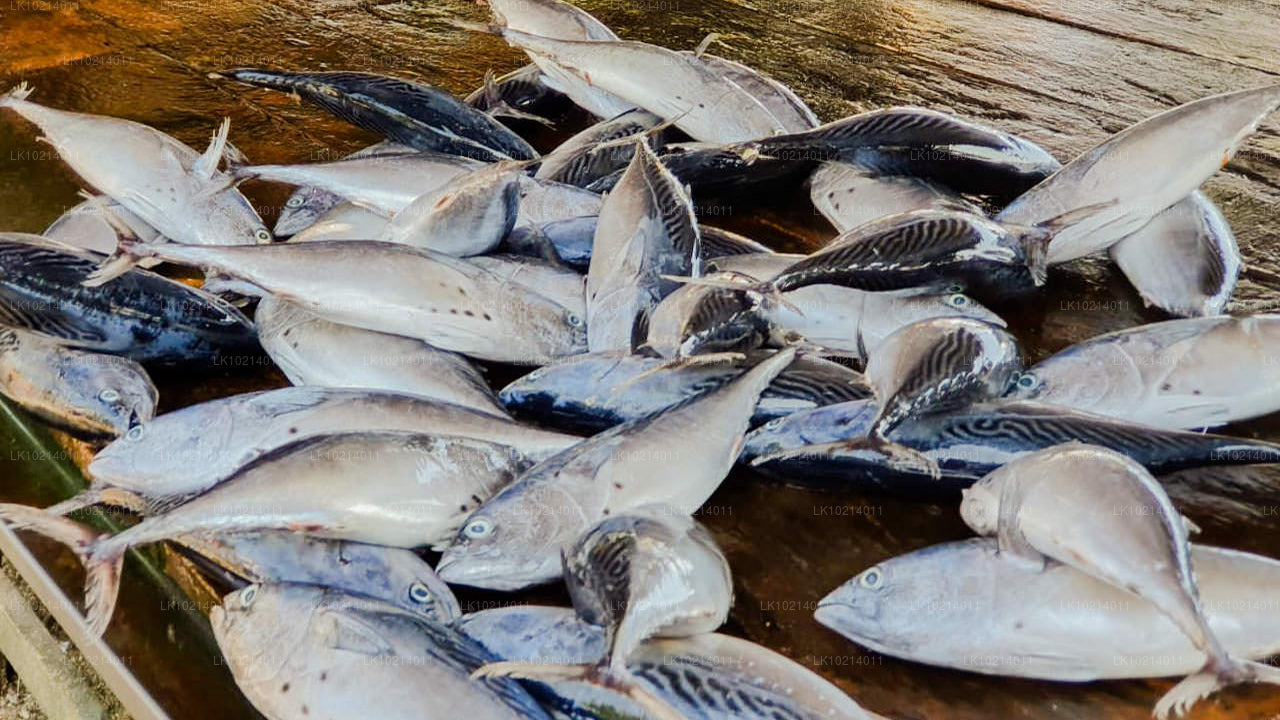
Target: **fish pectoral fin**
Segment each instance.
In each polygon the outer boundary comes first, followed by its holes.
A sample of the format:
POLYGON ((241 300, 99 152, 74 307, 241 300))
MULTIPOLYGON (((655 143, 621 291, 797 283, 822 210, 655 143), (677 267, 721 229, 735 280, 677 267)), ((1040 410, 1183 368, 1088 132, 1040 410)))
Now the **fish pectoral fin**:
POLYGON ((1202 531, 1200 526, 1184 515, 1180 515, 1181 518, 1187 533, 1187 535, 1199 535, 1202 531))
POLYGON ((329 647, 369 656, 389 655, 394 653, 394 648, 374 628, 347 614, 322 609, 317 626, 318 632, 329 647))
POLYGON ((539 681, 580 682, 613 691, 626 696, 643 708, 653 720, 690 720, 687 716, 672 706, 670 702, 640 684, 630 672, 599 664, 552 664, 540 662, 504 662, 488 663, 472 673, 472 679, 487 679, 504 677, 522 680, 539 681))

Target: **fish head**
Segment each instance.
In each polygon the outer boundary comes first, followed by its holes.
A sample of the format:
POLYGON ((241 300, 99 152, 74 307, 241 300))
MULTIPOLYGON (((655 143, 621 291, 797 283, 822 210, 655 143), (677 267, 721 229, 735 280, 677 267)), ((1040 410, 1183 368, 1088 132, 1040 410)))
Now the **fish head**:
POLYGON ((487 502, 466 519, 456 536, 445 550, 436 570, 446 582, 496 590, 511 591, 556 580, 561 574, 561 550, 576 540, 589 524, 580 510, 563 493, 538 485, 526 487, 524 481, 519 481, 487 502))
POLYGON ((451 622, 462 614, 457 599, 448 587, 421 557, 409 550, 356 543, 343 542, 340 546, 334 567, 345 575, 345 581, 356 592, 366 593, 414 613, 422 615, 444 624, 451 622))
POLYGON ((96 454, 88 466, 88 474, 96 481, 127 488, 134 487, 145 491, 147 481, 189 477, 193 468, 211 466, 224 459, 228 439, 237 426, 237 419, 227 404, 216 401, 187 408, 133 424, 118 438, 96 454))
POLYGON ((988 536, 996 534, 1000 511, 1000 495, 995 485, 996 479, 994 473, 981 479, 968 488, 963 490, 960 511, 961 517, 970 528, 980 535, 988 536))
POLYGON ((584 401, 624 359, 619 353, 595 353, 570 357, 538 368, 511 382, 497 394, 505 407, 518 407, 540 412, 547 412, 564 401, 584 401))
POLYGON ((340 202, 340 198, 316 187, 304 186, 294 191, 281 208, 275 224, 275 234, 280 237, 288 237, 296 234, 309 227, 340 202))
POLYGON ((60 374, 65 383, 63 392, 68 396, 63 398, 72 417, 70 421, 73 425, 116 437, 127 434, 131 429, 149 421, 154 416, 158 395, 156 388, 142 367, 132 360, 115 356, 77 353, 61 365, 60 374))
POLYGON ((253 584, 227 595, 220 604, 211 608, 209 618, 218 645, 236 677, 237 683, 243 686, 273 681, 286 671, 286 667, 306 638, 313 613, 318 609, 325 595, 325 589, 314 586, 287 584, 253 584))
POLYGON ((251 204, 235 187, 229 187, 216 193, 205 202, 191 204, 186 221, 194 236, 202 240, 199 244, 228 245, 270 244, 275 238, 251 204))
POLYGON ((931 548, 884 561, 858 574, 822 599, 813 615, 819 623, 862 645, 896 656, 909 656, 912 649, 928 645, 949 626, 953 594, 957 591, 945 553, 931 552, 931 548))

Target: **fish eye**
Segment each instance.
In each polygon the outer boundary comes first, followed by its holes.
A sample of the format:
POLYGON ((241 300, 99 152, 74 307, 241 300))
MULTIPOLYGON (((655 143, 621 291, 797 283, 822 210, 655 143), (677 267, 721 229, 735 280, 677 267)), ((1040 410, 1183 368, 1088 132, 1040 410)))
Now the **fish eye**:
POLYGON ((119 392, 110 388, 102 389, 98 394, 98 399, 106 403, 112 403, 117 402, 122 398, 119 392))
POLYGON ((1031 389, 1035 387, 1038 382, 1035 376, 1031 373, 1023 373, 1018 379, 1017 384, 1020 388, 1027 389, 1031 389))
POLYGON ((580 317, 575 313, 569 311, 566 315, 566 322, 572 327, 581 327, 583 322, 581 317, 580 317))
POLYGON ((142 439, 146 433, 145 425, 135 425, 126 432, 125 437, 129 440, 134 441, 138 441, 142 439))
POLYGON ((247 609, 255 602, 258 591, 258 587, 255 585, 250 585, 240 592, 239 602, 241 609, 247 609))
POLYGON ((539 368, 524 376, 529 380, 536 380, 542 377, 545 373, 543 368, 539 368))
POLYGON ((785 416, 781 417, 775 418, 765 423, 764 428, 769 429, 776 429, 782 425, 785 418, 785 416))
POLYGON ((965 307, 969 302, 968 297, 962 294, 953 294, 948 300, 949 304, 955 307, 965 307))
POLYGON ((475 539, 482 539, 488 537, 494 530, 492 522, 485 518, 475 518, 465 526, 464 533, 468 538, 475 539))
POLYGON ((965 288, 961 285, 957 283, 953 283, 946 288, 946 292, 950 294, 961 293, 965 288))
POLYGON ((264 228, 260 228, 254 232, 255 237, 259 242, 266 243, 272 241, 272 236, 270 232, 264 228))
POLYGON ((883 571, 877 566, 864 571, 859 578, 859 584, 863 587, 874 590, 880 588, 883 584, 883 571))
POLYGON ((304 201, 301 196, 290 197, 286 202, 286 206, 289 207, 294 208, 302 206, 304 201))
POLYGON ((429 588, 424 584, 420 582, 414 582, 409 589, 408 596, 410 601, 417 604, 425 605, 431 602, 432 598, 429 588))

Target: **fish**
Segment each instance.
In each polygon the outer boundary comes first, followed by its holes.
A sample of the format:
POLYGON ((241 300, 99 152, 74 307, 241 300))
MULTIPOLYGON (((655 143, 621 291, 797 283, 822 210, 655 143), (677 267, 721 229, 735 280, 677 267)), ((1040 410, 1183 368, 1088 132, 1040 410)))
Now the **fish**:
MULTIPOLYGON (((551 152, 543 156, 534 177, 584 187, 607 175, 625 168, 633 154, 632 144, 624 140, 647 133, 662 124, 661 118, 645 110, 635 108, 593 125, 567 139, 551 152)), ((648 142, 660 141, 660 135, 646 134, 648 142)))
POLYGON ((116 202, 103 195, 85 200, 61 215, 41 233, 44 238, 79 249, 102 255, 109 255, 114 252, 119 235, 115 225, 103 215, 103 207, 120 222, 124 223, 138 240, 149 243, 168 242, 162 235, 140 218, 116 202))
POLYGON ((1230 656, 1208 622, 1191 564, 1187 524, 1156 479, 1134 460, 1110 450, 1078 443, 1050 447, 1018 459, 989 474, 964 491, 960 512, 967 525, 980 535, 996 536, 1000 556, 1043 570, 1048 559, 1066 564, 1156 605, 1207 658, 1205 665, 1165 694, 1156 705, 1155 716, 1183 715, 1194 703, 1228 685, 1251 682, 1280 683, 1280 669, 1230 656))
POLYGON ((653 502, 663 502, 690 514, 706 500, 724 478, 740 452, 749 417, 762 392, 795 357, 796 348, 787 348, 764 360, 732 382, 656 414, 600 433, 537 465, 471 515, 441 558, 436 570, 446 582, 500 590, 514 590, 556 579, 560 574, 560 552, 571 545, 589 526, 605 517, 653 502), (678 463, 680 473, 670 472, 678 463))
POLYGON ((465 102, 490 115, 514 117, 518 119, 528 119, 529 114, 542 118, 561 114, 571 105, 571 101, 564 95, 546 84, 537 65, 529 64, 516 69, 501 76, 486 76, 485 83, 464 98, 465 102), (519 114, 511 115, 509 110, 514 110, 519 114))
POLYGON ((339 540, 320 539, 292 532, 268 531, 256 533, 177 537, 174 542, 224 569, 246 584, 289 583, 319 586, 375 599, 446 625, 461 616, 461 609, 452 592, 421 557, 411 550, 339 540))
POLYGON ((1013 142, 1007 149, 999 149, 970 145, 953 145, 938 147, 858 147, 843 161, 882 176, 907 177, 938 184, 955 193, 978 197, 996 207, 1003 207, 1060 169, 1062 164, 1043 148, 1024 138, 1009 135, 1013 142))
POLYGON ((320 216, 314 223, 290 237, 284 242, 291 243, 315 242, 327 240, 375 240, 381 237, 386 231, 390 221, 388 216, 352 202, 342 201, 320 216))
POLYGON ((548 714, 516 681, 503 679, 471 680, 469 672, 494 657, 475 642, 441 624, 386 604, 334 590, 294 584, 251 585, 229 595, 209 612, 216 641, 239 688, 257 709, 271 720, 298 720, 342 717, 358 706, 361 712, 385 720, 443 720, 467 717, 479 720, 551 720, 548 714))
POLYGON ((1044 249, 1052 233, 1046 228, 1012 230, 979 215, 951 210, 926 209, 897 214, 864 224, 842 234, 821 249, 800 260, 771 279, 760 291, 768 293, 784 292, 815 284, 834 284, 866 291, 891 291, 918 288, 938 290, 955 286, 980 297, 1007 298, 1025 294, 1045 283, 1044 249))
POLYGON ((605 629, 605 647, 599 657, 582 663, 505 661, 488 664, 474 674, 479 677, 515 677, 525 681, 577 679, 628 695, 655 716, 687 720, 679 710, 631 676, 626 662, 643 642, 653 637, 687 637, 713 632, 726 622, 734 598, 729 564, 708 532, 692 518, 673 507, 659 504, 643 506, 602 520, 586 532, 563 556, 564 573, 573 605, 580 618, 605 629))
POLYGON ((435 348, 418 340, 332 323, 286 301, 268 297, 259 302, 255 316, 260 341, 268 354, 293 385, 360 388, 421 396, 501 417, 507 416, 481 373, 462 356, 435 348))
POLYGON ((506 280, 520 283, 538 294, 554 302, 580 317, 586 317, 585 278, 579 273, 547 261, 502 254, 491 254, 468 259, 474 264, 506 280))
MULTIPOLYGON (((771 326, 761 310, 761 303, 747 293, 728 288, 696 284, 688 284, 674 290, 653 308, 647 322, 647 335, 639 350, 652 352, 666 358, 687 358, 698 354, 740 351, 762 347, 771 335, 771 326)), ((741 280, 731 274, 703 276, 709 280, 726 279, 729 283, 741 280)))
POLYGON ((703 237, 700 247, 703 260, 709 262, 714 259, 753 254, 763 254, 774 253, 771 249, 757 241, 740 234, 720 228, 700 223, 699 228, 703 237))
POLYGON ((518 176, 525 172, 522 163, 501 162, 466 174, 420 196, 393 216, 378 239, 420 247, 459 257, 483 254, 493 249, 514 227, 517 219, 520 191, 518 176))
POLYGON ((1280 337, 1280 315, 1261 313, 1236 317, 1189 318, 1149 324, 1097 336, 1067 348, 1031 367, 1018 378, 1012 396, 1074 408, 1162 428, 1201 429, 1266 415, 1280 409, 1280 369, 1274 360, 1280 337))
MULTIPOLYGON (((640 644, 627 660, 627 671, 642 685, 661 697, 690 720, 775 720, 779 715, 800 720, 875 720, 881 716, 866 710, 818 674, 783 656, 754 643, 719 633, 707 633, 688 637, 651 639, 640 644)), ((505 661, 534 662, 547 657, 562 658, 570 662, 587 662, 600 656, 606 643, 603 629, 579 620, 572 609, 542 606, 518 605, 483 610, 463 616, 454 627, 505 661)), ((593 686, 576 683, 551 682, 533 691, 546 693, 573 709, 575 718, 602 706, 606 709, 595 717, 643 717, 643 709, 622 693, 603 695, 593 686)))
MULTIPOLYGON (((984 674, 1071 682, 1168 676, 1197 672, 1206 658, 1153 603, 1135 600, 1131 594, 1065 564, 1055 564, 1038 573, 1002 557, 993 538, 973 538, 928 547, 880 562, 859 574, 820 600, 814 619, 853 642, 890 657, 984 674)), ((1280 581, 1280 562, 1244 552, 1192 544, 1189 551, 1210 624, 1232 655, 1260 660, 1280 653, 1280 627, 1274 609, 1274 589, 1280 581)))
MULTIPOLYGON (((288 238, 311 226, 332 209, 343 201, 342 197, 320 188, 312 186, 300 186, 292 193, 280 209, 273 232, 276 238, 288 238)), ((346 156, 352 158, 388 155, 413 154, 412 148, 387 141, 382 141, 346 156)))
POLYGON ((158 399, 158 391, 145 370, 136 362, 125 358, 89 352, 69 347, 41 335, 20 329, 0 326, 0 393, 27 411, 53 425, 90 438, 120 436, 131 428, 153 417, 158 399))
POLYGON ((100 256, 25 233, 0 233, 0 323, 29 330, 76 348, 126 357, 141 362, 216 362, 218 358, 258 353, 253 324, 236 307, 213 295, 146 270, 128 269, 110 287, 90 289, 82 285, 103 260, 100 256))
POLYGON ((1111 258, 1138 291, 1145 305, 1157 307, 1173 315, 1184 317, 1205 317, 1223 314, 1235 288, 1243 263, 1234 235, 1226 219, 1214 203, 1199 190, 1159 214, 1134 234, 1122 239, 1108 249, 1111 258))
POLYGON ((202 154, 166 134, 143 124, 118 118, 59 110, 28 101, 31 90, 25 83, 0 96, 0 108, 9 108, 40 127, 45 139, 59 155, 87 184, 115 200, 164 236, 176 242, 203 245, 222 245, 268 243, 273 237, 247 199, 238 190, 232 177, 217 168, 224 155, 234 155, 227 142, 230 120, 225 118, 213 136, 208 149, 202 154))
POLYGON ((931 209, 951 210, 980 215, 982 210, 962 197, 932 181, 906 176, 882 175, 844 162, 823 162, 811 176, 808 183, 811 201, 816 209, 841 233, 883 217, 916 210, 931 209))
POLYGON ((437 544, 448 537, 470 510, 514 479, 524 464, 512 448, 478 440, 399 432, 349 432, 300 440, 271 452, 206 492, 166 509, 152 508, 141 522, 115 534, 105 533, 44 510, 23 505, 0 504, 0 517, 13 529, 28 529, 69 546, 84 565, 86 574, 85 616, 93 632, 100 635, 110 620, 117 597, 124 554, 129 548, 191 534, 245 533, 269 530, 289 530, 317 537, 407 548, 437 544))
POLYGON ((913 418, 938 413, 1003 396, 1023 369, 1019 347, 1015 338, 1002 328, 967 318, 935 318, 910 324, 890 335, 866 360, 866 378, 880 407, 864 440, 850 441, 888 453, 891 463, 923 464, 932 475, 941 475, 933 459, 909 446, 895 444, 888 438, 894 429, 913 418))
POLYGON ((1048 247, 1047 260, 1051 266, 1102 251, 1143 227, 1157 215, 1193 192, 1211 175, 1227 163, 1243 142, 1280 103, 1280 84, 1210 96, 1184 104, 1138 122, 1087 151, 1014 200, 995 217, 1004 224, 1032 226, 1049 218, 1074 213, 1073 221, 1060 227, 1048 247))
MULTIPOLYGON (((699 394, 725 384, 756 363, 758 356, 727 359, 723 362, 672 365, 662 358, 613 351, 573 356, 539 368, 507 385, 499 393, 499 399, 510 412, 539 424, 569 432, 594 433, 662 411, 699 394)), ((863 375, 840 364, 807 355, 798 357, 763 392, 750 421, 754 426, 804 409, 869 397, 871 392, 863 375)))
POLYGON ((420 397, 379 391, 303 386, 241 394, 199 403, 156 416, 153 420, 134 427, 93 456, 86 469, 91 482, 87 492, 59 505, 59 513, 96 503, 98 496, 114 488, 151 500, 180 499, 205 492, 249 464, 291 442, 350 430, 428 432, 439 436, 469 438, 510 447, 530 463, 546 459, 582 440, 577 436, 526 426, 502 417, 420 397))
MULTIPOLYGON (((506 27, 534 35, 563 40, 581 40, 614 41, 619 39, 613 31, 589 13, 564 0, 497 0, 489 4, 495 20, 506 27)), ((546 56, 528 52, 529 57, 540 72, 540 81, 554 90, 567 96, 578 106, 599 118, 611 118, 634 107, 632 103, 596 86, 588 80, 580 77, 546 56)))
MULTIPOLYGON (((782 159, 754 154, 750 150, 733 145, 691 142, 664 144, 658 153, 664 165, 682 184, 691 187, 694 194, 754 201, 771 199, 776 192, 789 192, 798 185, 803 184, 818 164, 817 160, 782 159)), ((585 187, 589 190, 602 193, 611 191, 620 179, 624 171, 618 170, 594 181, 585 187)))
POLYGON ((695 53, 683 53, 643 42, 616 40, 564 40, 536 35, 499 24, 489 28, 513 46, 524 49, 535 62, 543 61, 670 122, 697 141, 722 144, 752 140, 782 133, 810 130, 817 124, 813 115, 784 85, 741 65, 695 53))
POLYGON ((449 154, 487 162, 502 160, 529 160, 537 157, 537 152, 525 141, 500 123, 441 89, 425 83, 370 73, 344 71, 328 72, 289 72, 250 68, 239 68, 218 74, 242 83, 287 92, 304 99, 355 125, 380 134, 390 140, 417 150, 449 154))
MULTIPOLYGON (((262 289, 333 322, 418 339, 441 349, 457 352, 479 359, 518 364, 542 364, 554 358, 584 351, 588 343, 583 317, 519 283, 512 282, 467 261, 420 248, 375 241, 326 241, 243 248, 219 248, 121 243, 120 254, 126 260, 149 257, 202 268, 206 274, 222 274, 262 289)), ((94 283, 113 282, 109 271, 95 274, 94 283)))
POLYGON ((562 183, 520 175, 519 213, 516 222, 516 227, 546 223, 559 220, 599 215, 603 204, 603 197, 597 192, 562 183))
POLYGON ((582 216, 516 227, 500 243, 495 252, 545 259, 562 264, 584 274, 589 268, 592 247, 599 216, 582 216))
POLYGON ((404 209, 418 197, 483 166, 480 162, 463 157, 432 152, 419 152, 410 154, 361 157, 305 164, 267 165, 237 165, 231 171, 239 179, 254 179, 322 189, 389 217, 404 209))
POLYGON ((647 316, 678 284, 663 277, 697 275, 701 238, 690 197, 676 179, 667 171, 645 143, 637 142, 633 156, 623 178, 608 196, 600 211, 586 283, 588 349, 593 352, 632 348, 643 339, 647 316))
POLYGON ((1247 465, 1280 461, 1280 445, 1258 440, 1150 427, 1077 410, 1029 401, 994 400, 956 411, 929 415, 904 423, 889 435, 893 441, 928 455, 940 467, 943 483, 919 470, 890 466, 884 456, 866 449, 849 448, 846 440, 865 436, 879 411, 873 400, 860 400, 826 406, 777 419, 751 432, 746 439, 741 460, 755 469, 789 484, 863 488, 917 496, 932 493, 948 497, 1006 463, 1024 454, 1075 440, 1106 447, 1132 457, 1157 475, 1206 466, 1247 465))

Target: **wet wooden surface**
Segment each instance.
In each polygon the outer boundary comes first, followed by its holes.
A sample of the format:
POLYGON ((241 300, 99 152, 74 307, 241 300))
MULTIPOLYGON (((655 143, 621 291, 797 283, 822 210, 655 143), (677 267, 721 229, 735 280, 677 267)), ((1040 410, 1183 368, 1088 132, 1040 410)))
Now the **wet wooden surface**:
MULTIPOLYGON (((1280 80, 1280 4, 1273 0, 757 0, 606 0, 582 4, 625 37, 692 49, 709 31, 722 34, 716 53, 748 63, 791 85, 824 120, 879 106, 912 103, 968 115, 1024 135, 1067 159, 1144 116, 1205 95, 1280 80)), ((486 69, 511 70, 525 60, 497 40, 455 29, 447 19, 483 20, 484 9, 459 1, 378 3, 361 0, 159 0, 15 0, 0 6, 0 83, 32 82, 36 100, 56 107, 122 116, 153 125, 201 148, 221 116, 232 117, 232 141, 257 162, 306 162, 336 157, 373 139, 285 96, 215 82, 206 73, 235 66, 363 70, 420 78, 463 94, 478 85, 486 69)), ((928 668, 864 652, 811 620, 816 600, 857 572, 888 556, 967 535, 953 505, 781 488, 742 471, 733 475, 700 514, 730 555, 738 598, 729 630, 783 652, 839 684, 867 707, 893 718, 1145 718, 1170 681, 1132 681, 1076 685, 1002 679, 928 668)), ((1049 292, 1003 310, 1032 361, 1096 333, 1161 319, 1101 262, 1086 261, 1052 272, 1049 292)), ((120 621, 109 633, 179 718, 251 716, 228 695, 225 668, 141 628, 155 609, 127 591, 120 621)), ((1223 206, 1251 268, 1280 270, 1280 117, 1273 117, 1206 190, 1223 206)), ((0 212, 4 229, 38 231, 76 201, 77 181, 34 137, 31 126, 6 116, 0 124, 0 212)), ((1280 557, 1280 537, 1267 510, 1277 499, 1249 487, 1212 500, 1192 490, 1188 513, 1205 528, 1202 540, 1280 557)), ((160 376, 163 410, 281 379, 258 368, 187 368, 160 376)), ((772 207, 761 220, 747 208, 724 205, 701 209, 767 241, 822 240, 832 232, 808 208, 772 207)), ((1261 719, 1280 715, 1280 695, 1274 687, 1233 689, 1195 708, 1191 717, 1261 719)), ((1272 308, 1278 291, 1246 278, 1237 293, 1236 312, 1272 308)), ((270 224, 288 191, 279 186, 251 185, 245 188, 270 224)), ((22 464, 9 462, 0 480, 5 499, 34 497, 18 488, 22 464)), ((73 595, 78 592, 74 559, 44 547, 73 595)), ((1280 421, 1261 421, 1231 428, 1228 432, 1280 439, 1280 421)), ((1236 478, 1271 477, 1267 469, 1242 471, 1236 478)), ((472 609, 496 597, 463 598, 472 609)))

